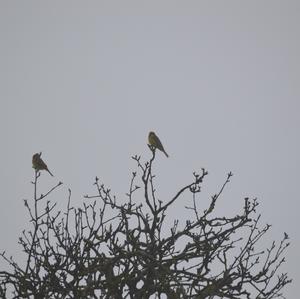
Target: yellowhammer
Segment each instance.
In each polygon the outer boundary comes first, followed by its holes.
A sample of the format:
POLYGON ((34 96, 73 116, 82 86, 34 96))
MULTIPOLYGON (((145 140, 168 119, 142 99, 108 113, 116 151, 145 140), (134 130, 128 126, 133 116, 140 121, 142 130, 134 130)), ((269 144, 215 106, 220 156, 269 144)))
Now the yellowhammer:
POLYGON ((45 170, 52 176, 54 175, 49 171, 49 170, 47 166, 43 160, 41 158, 41 154, 43 153, 37 153, 33 155, 32 160, 32 166, 36 171, 45 170))
POLYGON ((155 148, 156 148, 163 152, 167 157, 169 157, 165 150, 164 149, 164 148, 160 140, 153 131, 149 132, 148 139, 149 144, 155 148))

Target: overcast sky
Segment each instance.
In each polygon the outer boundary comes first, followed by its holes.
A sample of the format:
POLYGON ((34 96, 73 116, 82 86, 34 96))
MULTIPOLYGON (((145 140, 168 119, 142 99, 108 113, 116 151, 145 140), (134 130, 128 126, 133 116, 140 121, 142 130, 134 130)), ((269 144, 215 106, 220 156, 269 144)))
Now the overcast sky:
MULTIPOLYGON (((79 1, 19 1, 1 0, 0 5, 0 125, 1 138, 0 163, 1 198, 0 221, 0 248, 20 258, 17 242, 19 235, 29 221, 21 199, 31 198, 34 172, 31 166, 32 153, 43 151, 43 157, 55 177, 42 173, 40 191, 62 180, 65 185, 50 198, 65 207, 68 187, 73 191, 72 201, 76 205, 81 205, 83 194, 92 193, 95 175, 122 200, 129 187, 130 175, 136 167, 130 157, 135 154, 142 155, 144 161, 150 157, 147 141, 148 131, 155 130, 170 156, 158 155, 155 170, 161 199, 166 201, 181 187, 192 180, 192 172, 204 167, 210 172, 203 187, 203 209, 209 203, 209 196, 218 191, 230 170, 234 175, 219 205, 224 216, 234 215, 242 208, 244 196, 257 197, 260 203, 259 211, 262 215, 262 224, 269 223, 273 225, 266 241, 281 240, 284 231, 290 235, 292 244, 287 253, 287 262, 282 270, 288 271, 295 282, 284 291, 288 299, 298 297, 300 240, 299 231, 299 186, 300 146, 299 139, 300 117, 300 60, 300 1, 79 1)), ((178 205, 177 215, 181 220, 183 207, 178 205)))

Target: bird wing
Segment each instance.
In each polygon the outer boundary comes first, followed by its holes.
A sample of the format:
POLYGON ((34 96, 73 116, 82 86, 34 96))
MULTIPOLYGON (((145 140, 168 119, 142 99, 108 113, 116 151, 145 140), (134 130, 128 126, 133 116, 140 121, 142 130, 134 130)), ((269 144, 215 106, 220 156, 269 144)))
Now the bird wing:
POLYGON ((38 162, 40 164, 38 165, 42 168, 40 169, 48 169, 48 168, 45 162, 41 159, 40 158, 38 162))
POLYGON ((160 140, 156 135, 155 137, 156 143, 156 147, 160 150, 164 152, 165 151, 163 146, 160 140))

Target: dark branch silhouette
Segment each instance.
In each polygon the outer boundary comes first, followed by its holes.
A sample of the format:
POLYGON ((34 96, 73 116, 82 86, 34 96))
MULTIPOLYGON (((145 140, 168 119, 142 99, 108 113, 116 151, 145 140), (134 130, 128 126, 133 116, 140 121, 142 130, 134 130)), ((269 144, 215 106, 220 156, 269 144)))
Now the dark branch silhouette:
POLYGON ((56 203, 46 201, 47 196, 58 188, 63 183, 59 183, 40 196, 37 191, 40 175, 37 171, 33 183, 33 200, 24 202, 32 224, 32 230, 24 231, 19 240, 27 264, 23 268, 3 251, 1 257, 7 262, 10 270, 0 271, 0 298, 172 298, 192 298, 269 299, 283 297, 282 292, 283 287, 291 282, 286 273, 279 273, 279 269, 284 261, 283 255, 288 245, 288 237, 286 233, 279 244, 272 243, 270 248, 262 250, 259 243, 269 230, 271 225, 260 226, 260 215, 256 214, 257 201, 246 198, 239 214, 234 216, 214 216, 215 207, 226 186, 230 181, 232 174, 228 174, 223 186, 212 198, 206 210, 198 200, 204 180, 208 173, 204 168, 199 174, 194 173, 191 183, 181 188, 170 199, 159 200, 155 186, 153 170, 155 159, 155 149, 150 147, 153 154, 150 160, 144 164, 139 156, 132 157, 137 166, 137 172, 133 172, 128 192, 125 199, 119 200, 95 177, 95 195, 86 195, 82 207, 76 208, 71 206, 71 189, 69 193, 65 213, 56 210, 56 203), (192 205, 184 207, 192 213, 188 220, 176 219, 171 227, 167 227, 166 221, 171 206, 184 196, 190 196, 192 205))

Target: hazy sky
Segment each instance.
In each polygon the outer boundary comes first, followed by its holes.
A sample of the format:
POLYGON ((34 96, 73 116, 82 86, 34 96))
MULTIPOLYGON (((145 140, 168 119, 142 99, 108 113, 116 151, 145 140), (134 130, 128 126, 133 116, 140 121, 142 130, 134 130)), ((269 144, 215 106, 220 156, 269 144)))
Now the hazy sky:
MULTIPOLYGON (((299 232, 299 186, 300 146, 299 139, 300 117, 300 60, 300 1, 67 1, 19 1, 1 0, 0 5, 0 95, 1 169, 0 250, 4 249, 19 257, 17 241, 22 229, 29 224, 22 200, 32 196, 32 181, 34 173, 31 167, 32 153, 43 151, 43 157, 54 174, 54 179, 45 172, 41 178, 41 192, 62 179, 64 186, 50 198, 65 207, 68 187, 73 191, 73 204, 79 205, 84 194, 92 192, 94 179, 96 175, 122 200, 129 187, 130 175, 136 167, 130 157, 136 153, 147 159, 151 156, 146 144, 148 131, 153 129, 159 135, 170 158, 158 155, 155 169, 161 200, 167 200, 182 186, 192 180, 192 172, 205 167, 210 173, 203 187, 203 209, 209 203, 209 196, 218 190, 230 170, 235 174, 218 207, 225 216, 235 215, 242 207, 244 196, 257 197, 260 203, 259 211, 262 215, 262 225, 267 222, 274 225, 266 241, 280 240, 285 231, 291 236, 292 245, 287 252, 287 262, 282 270, 288 271, 295 282, 284 291, 288 299, 298 296, 300 239, 299 232)), ((184 217, 178 204, 178 218, 184 217)))

